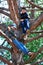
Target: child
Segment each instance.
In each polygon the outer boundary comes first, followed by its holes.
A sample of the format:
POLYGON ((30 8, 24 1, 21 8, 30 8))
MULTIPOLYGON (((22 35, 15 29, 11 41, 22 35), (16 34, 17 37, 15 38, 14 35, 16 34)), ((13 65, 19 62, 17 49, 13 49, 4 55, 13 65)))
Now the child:
MULTIPOLYGON (((23 6, 20 14, 20 25, 19 26, 21 27, 23 35, 24 34, 25 34, 29 32, 30 34, 29 28, 30 30, 30 25, 29 18, 31 17, 28 17, 26 10, 23 6)), ((24 40, 27 36, 26 34, 24 37, 24 40)))
POLYGON ((28 29, 30 29, 30 25, 29 18, 27 14, 26 9, 23 7, 20 14, 20 27, 22 28, 22 32, 25 34, 28 29))
MULTIPOLYGON (((16 39, 15 37, 14 38, 12 38, 12 42, 15 44, 16 47, 25 54, 29 55, 29 56, 33 57, 35 55, 35 53, 29 51, 24 44, 25 44, 19 41, 18 39, 16 39)), ((12 28, 13 30, 16 30, 16 28, 14 24, 11 27, 8 27, 8 30, 11 31, 11 29, 10 28, 12 28)), ((14 33, 15 35, 16 33, 14 33)), ((12 33, 11 33, 12 34, 12 33)), ((9 34, 10 35, 10 34, 9 34)), ((13 36, 13 35, 12 35, 13 36)))
POLYGON ((8 29, 12 36, 16 37, 17 39, 21 36, 19 36, 19 31, 18 31, 15 23, 11 24, 13 25, 8 26, 8 29))

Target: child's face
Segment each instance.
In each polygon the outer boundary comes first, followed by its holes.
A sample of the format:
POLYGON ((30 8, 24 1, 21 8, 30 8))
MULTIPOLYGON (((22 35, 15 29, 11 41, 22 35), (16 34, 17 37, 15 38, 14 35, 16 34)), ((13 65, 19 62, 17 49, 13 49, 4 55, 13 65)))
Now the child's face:
POLYGON ((24 9, 23 8, 21 12, 24 13, 27 11, 24 9))
POLYGON ((15 30, 18 29, 12 26, 10 27, 14 30, 15 30))

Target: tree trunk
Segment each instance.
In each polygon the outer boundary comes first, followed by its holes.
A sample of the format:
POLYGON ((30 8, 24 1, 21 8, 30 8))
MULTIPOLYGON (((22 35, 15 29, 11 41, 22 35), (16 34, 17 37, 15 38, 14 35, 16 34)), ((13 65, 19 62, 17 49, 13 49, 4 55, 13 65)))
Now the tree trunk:
MULTIPOLYGON (((30 15, 31 19, 34 19, 34 12, 36 11, 32 10, 31 13, 31 17, 30 15)), ((32 4, 32 9, 34 9, 34 6, 32 4)), ((34 4, 34 0, 30 0, 33 2, 34 4)))
POLYGON ((8 0, 9 8, 11 16, 11 17, 15 24, 16 23, 18 26, 18 9, 17 11, 18 7, 17 9, 17 3, 15 1, 17 0, 10 0, 12 1, 8 0))

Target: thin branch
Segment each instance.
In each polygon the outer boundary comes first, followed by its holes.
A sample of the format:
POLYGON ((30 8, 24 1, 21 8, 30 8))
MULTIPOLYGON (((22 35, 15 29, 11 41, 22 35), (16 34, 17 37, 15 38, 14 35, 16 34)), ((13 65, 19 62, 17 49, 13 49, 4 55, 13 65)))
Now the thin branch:
POLYGON ((30 65, 36 65, 42 62, 43 62, 43 59, 41 59, 41 60, 36 62, 30 65))
POLYGON ((39 5, 43 5, 43 2, 39 3, 37 4, 39 5))
POLYGON ((0 60, 1 60, 9 65, 15 65, 13 63, 9 63, 11 62, 9 61, 1 56, 0 55, 0 60))
MULTIPOLYGON (((27 12, 30 11, 34 10, 35 11, 42 11, 38 8, 32 8, 28 6, 23 6, 26 8, 27 12)), ((22 8, 21 6, 20 8, 22 8)))
POLYGON ((0 8, 0 13, 1 13, 11 18, 10 14, 6 12, 1 9, 0 8))
POLYGON ((9 11, 9 9, 2 7, 0 7, 1 10, 9 11))
POLYGON ((32 34, 37 33, 43 33, 43 30, 39 30, 41 31, 31 31, 32 34))
MULTIPOLYGON (((40 60, 34 63, 30 64, 30 65, 36 65, 42 62, 43 62, 43 59, 40 60)), ((25 65, 29 65, 29 64, 25 64, 25 65)))
POLYGON ((4 49, 9 51, 12 52, 11 49, 8 48, 3 46, 0 46, 0 49, 4 49))
POLYGON ((41 7, 35 4, 29 0, 27 0, 28 2, 29 3, 33 6, 39 8, 41 10, 43 10, 43 7, 41 7))
POLYGON ((30 57, 30 59, 24 63, 28 64, 29 63, 37 57, 37 55, 43 51, 43 46, 41 46, 41 48, 37 51, 33 57, 30 57))
POLYGON ((3 46, 6 41, 7 40, 4 40, 1 46, 3 46))
POLYGON ((27 12, 32 11, 41 11, 43 10, 32 8, 34 9, 29 8, 25 10, 27 10, 27 12))
POLYGON ((18 51, 18 50, 14 44, 13 43, 11 39, 4 33, 2 32, 4 31, 0 30, 0 36, 4 36, 9 43, 13 48, 15 51, 16 54, 18 51))
POLYGON ((30 41, 36 40, 43 37, 43 34, 39 35, 35 37, 29 38, 31 39, 25 40, 28 42, 32 42, 30 41))

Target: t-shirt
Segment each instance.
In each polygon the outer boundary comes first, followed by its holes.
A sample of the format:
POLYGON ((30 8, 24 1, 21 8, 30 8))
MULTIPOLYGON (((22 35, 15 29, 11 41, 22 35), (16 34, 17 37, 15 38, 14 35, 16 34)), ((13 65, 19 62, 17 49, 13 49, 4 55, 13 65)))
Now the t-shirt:
POLYGON ((29 15, 25 12, 26 13, 20 13, 20 18, 23 19, 29 19, 28 16, 29 15))

